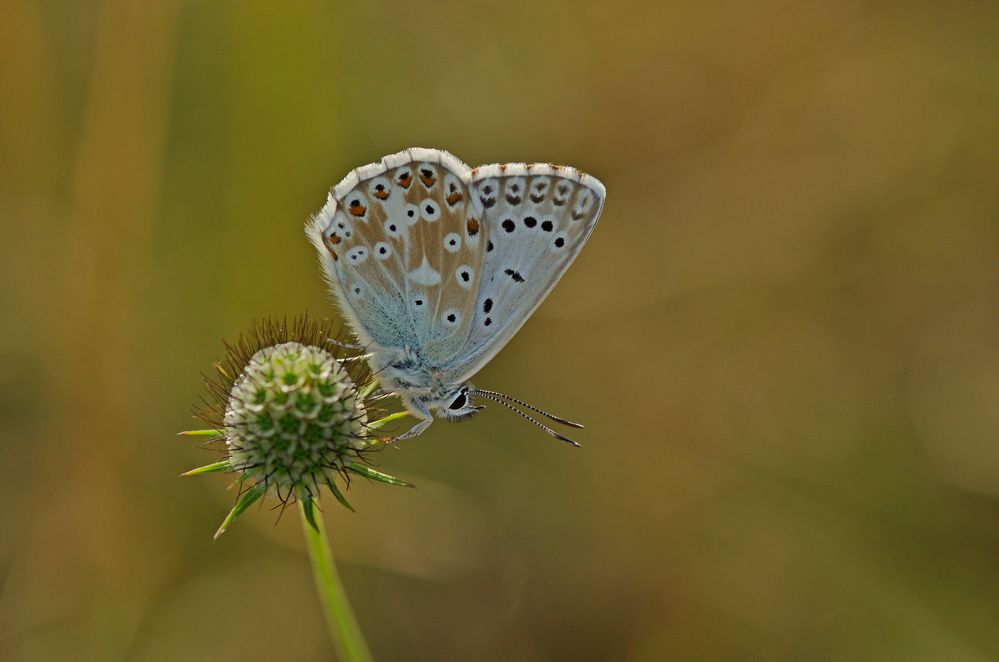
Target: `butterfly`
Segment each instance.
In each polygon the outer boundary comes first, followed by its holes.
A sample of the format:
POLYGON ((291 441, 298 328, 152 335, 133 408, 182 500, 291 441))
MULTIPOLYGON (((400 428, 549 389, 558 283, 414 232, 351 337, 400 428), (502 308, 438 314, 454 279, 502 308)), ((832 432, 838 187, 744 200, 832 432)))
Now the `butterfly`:
POLYGON ((605 198, 605 188, 597 179, 568 166, 532 163, 493 164, 471 168, 447 151, 412 147, 352 171, 331 190, 326 205, 307 225, 307 235, 318 250, 323 271, 336 301, 368 354, 369 365, 384 390, 395 393, 418 422, 395 440, 418 436, 437 418, 449 421, 464 421, 483 409, 473 399, 486 398, 515 411, 557 439, 579 445, 518 408, 516 404, 562 425, 583 427, 499 392, 477 389, 468 382, 509 341, 550 292, 582 248, 597 223, 605 198))

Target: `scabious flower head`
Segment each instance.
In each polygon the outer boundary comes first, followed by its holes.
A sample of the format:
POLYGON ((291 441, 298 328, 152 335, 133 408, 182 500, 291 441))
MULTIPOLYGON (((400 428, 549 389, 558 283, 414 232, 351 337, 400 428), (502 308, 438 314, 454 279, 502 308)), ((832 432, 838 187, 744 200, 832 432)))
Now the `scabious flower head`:
POLYGON ((367 445, 365 430, 367 414, 355 385, 344 367, 326 350, 295 341, 263 348, 252 356, 233 386, 223 419, 230 464, 247 478, 263 482, 271 495, 319 492, 317 487, 333 480, 334 474, 345 471, 345 462, 358 458, 367 445))
POLYGON ((216 535, 221 534, 231 521, 261 496, 275 497, 285 504, 292 500, 315 501, 325 485, 343 505, 350 507, 337 484, 337 478, 347 487, 351 474, 397 485, 409 484, 370 468, 368 455, 380 447, 385 438, 377 433, 382 424, 406 414, 400 412, 386 415, 382 405, 385 395, 372 396, 376 386, 364 361, 344 356, 344 345, 337 340, 338 332, 329 321, 316 322, 304 317, 292 321, 268 319, 256 323, 233 344, 226 344, 226 357, 215 365, 215 376, 204 377, 210 396, 198 414, 213 427, 189 433, 211 437, 209 445, 221 443, 226 457, 221 461, 189 472, 185 476, 226 470, 237 474, 241 490, 237 503, 216 535))

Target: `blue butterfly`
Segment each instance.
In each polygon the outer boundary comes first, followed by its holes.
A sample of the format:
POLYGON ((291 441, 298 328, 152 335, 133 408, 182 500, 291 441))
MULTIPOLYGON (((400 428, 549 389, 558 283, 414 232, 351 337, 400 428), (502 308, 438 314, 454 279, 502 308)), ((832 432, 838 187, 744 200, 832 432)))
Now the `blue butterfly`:
POLYGON ((327 203, 307 226, 307 234, 318 250, 322 266, 333 293, 360 341, 370 352, 369 364, 383 388, 399 395, 408 411, 421 420, 397 439, 411 438, 423 432, 436 417, 452 421, 466 420, 482 409, 472 399, 480 396, 508 407, 560 440, 575 443, 517 408, 515 404, 567 426, 583 427, 511 397, 474 387, 468 382, 517 332, 560 279, 594 229, 604 203, 605 188, 598 180, 571 167, 549 164, 496 164, 471 168, 446 151, 413 147, 354 170, 331 190, 327 203))

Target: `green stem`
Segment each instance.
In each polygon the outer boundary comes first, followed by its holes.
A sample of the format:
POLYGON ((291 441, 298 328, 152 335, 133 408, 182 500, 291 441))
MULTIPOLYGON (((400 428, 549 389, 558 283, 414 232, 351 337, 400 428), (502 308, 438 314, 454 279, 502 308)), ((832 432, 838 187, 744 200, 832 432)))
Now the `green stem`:
POLYGON ((321 514, 317 512, 311 500, 302 500, 298 503, 309 554, 312 564, 314 579, 327 620, 327 624, 335 647, 342 662, 372 662, 372 657, 356 619, 339 576, 327 538, 321 514))

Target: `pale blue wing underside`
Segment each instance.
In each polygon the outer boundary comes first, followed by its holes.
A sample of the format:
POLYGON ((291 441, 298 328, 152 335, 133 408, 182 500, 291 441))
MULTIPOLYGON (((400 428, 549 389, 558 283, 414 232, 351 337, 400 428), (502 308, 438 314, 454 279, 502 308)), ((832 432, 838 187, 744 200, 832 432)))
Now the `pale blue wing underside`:
POLYGON ((474 304, 474 294, 479 283, 484 245, 479 228, 482 206, 469 190, 470 168, 447 152, 415 148, 385 157, 381 162, 356 169, 331 191, 328 202, 307 228, 308 234, 319 250, 321 262, 333 293, 361 341, 387 350, 412 348, 430 366, 450 360, 466 341, 474 304))
POLYGON ((334 295, 360 340, 381 353, 410 349, 446 383, 464 382, 490 360, 513 336, 553 288, 592 232, 603 206, 605 191, 600 181, 573 168, 548 164, 497 164, 471 169, 451 154, 438 150, 412 148, 350 172, 331 192, 327 203, 306 230, 318 250, 323 269, 334 295))
POLYGON ((604 203, 605 189, 598 180, 569 167, 546 164, 498 164, 472 169, 472 190, 483 206, 483 226, 487 241, 482 280, 476 296, 475 312, 466 342, 448 363, 442 366, 446 381, 453 383, 465 381, 481 369, 515 334, 547 296, 575 258, 595 227, 604 203))

